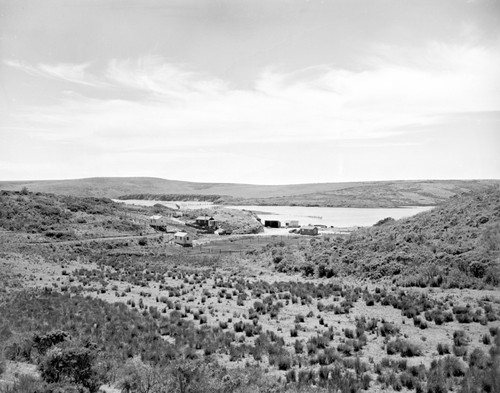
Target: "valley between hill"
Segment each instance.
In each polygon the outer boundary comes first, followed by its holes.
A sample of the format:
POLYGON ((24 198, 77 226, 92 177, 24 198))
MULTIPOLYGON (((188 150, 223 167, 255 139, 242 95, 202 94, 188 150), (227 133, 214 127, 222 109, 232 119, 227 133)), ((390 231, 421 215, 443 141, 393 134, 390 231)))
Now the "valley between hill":
POLYGON ((220 237, 206 234, 178 219, 169 221, 166 233, 149 227, 149 216, 163 212, 164 207, 130 207, 100 198, 87 198, 28 192, 0 191, 0 392, 93 392, 102 391, 157 392, 328 392, 389 391, 446 392, 498 391, 500 387, 500 189, 493 186, 454 196, 431 210, 403 220, 384 219, 374 226, 343 235, 325 237, 291 236, 273 237, 247 235, 220 237), (201 242, 187 249, 171 243, 171 231, 187 230, 201 242))

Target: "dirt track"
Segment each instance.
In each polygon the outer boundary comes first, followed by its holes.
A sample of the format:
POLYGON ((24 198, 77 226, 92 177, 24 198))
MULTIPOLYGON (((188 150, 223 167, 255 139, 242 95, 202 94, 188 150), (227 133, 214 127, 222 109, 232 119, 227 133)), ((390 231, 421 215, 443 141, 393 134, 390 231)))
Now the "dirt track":
POLYGON ((97 241, 98 242, 102 242, 120 240, 131 240, 145 238, 151 239, 152 238, 162 238, 166 235, 160 234, 147 234, 145 235, 133 235, 117 236, 103 237, 84 239, 73 240, 59 241, 37 241, 29 243, 31 244, 55 244, 60 245, 62 244, 67 245, 83 243, 88 243, 97 241))

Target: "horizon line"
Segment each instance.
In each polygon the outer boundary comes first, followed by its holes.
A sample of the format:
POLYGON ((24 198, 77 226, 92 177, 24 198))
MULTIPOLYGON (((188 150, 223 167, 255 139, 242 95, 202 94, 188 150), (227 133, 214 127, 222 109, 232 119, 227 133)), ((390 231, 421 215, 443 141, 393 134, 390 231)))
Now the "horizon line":
POLYGON ((271 184, 249 183, 242 183, 218 181, 202 181, 182 180, 165 178, 154 176, 90 176, 92 177, 52 179, 33 179, 11 180, 4 180, 0 179, 0 183, 25 183, 48 182, 61 182, 76 181, 93 180, 116 179, 149 179, 162 180, 176 182, 190 183, 207 184, 245 185, 260 186, 284 186, 307 185, 332 184, 372 183, 397 182, 432 182, 455 181, 500 181, 500 178, 459 178, 437 179, 424 178, 418 179, 394 179, 372 180, 329 181, 309 183, 305 182, 295 183, 275 183, 271 184))

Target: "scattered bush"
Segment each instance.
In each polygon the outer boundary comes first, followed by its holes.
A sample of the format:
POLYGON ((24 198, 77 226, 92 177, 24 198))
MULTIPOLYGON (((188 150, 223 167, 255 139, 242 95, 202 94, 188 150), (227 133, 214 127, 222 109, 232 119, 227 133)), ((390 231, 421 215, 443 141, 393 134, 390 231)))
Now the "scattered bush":
POLYGON ((387 354, 392 355, 397 354, 395 353, 400 353, 402 357, 406 357, 421 356, 423 351, 415 344, 405 340, 398 339, 391 341, 387 344, 387 354))

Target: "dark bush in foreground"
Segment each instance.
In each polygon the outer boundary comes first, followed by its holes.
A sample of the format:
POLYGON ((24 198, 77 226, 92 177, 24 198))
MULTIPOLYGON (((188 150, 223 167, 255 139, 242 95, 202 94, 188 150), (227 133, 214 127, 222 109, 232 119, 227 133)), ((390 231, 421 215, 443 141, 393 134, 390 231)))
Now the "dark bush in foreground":
POLYGON ((87 389, 89 393, 97 392, 102 382, 99 378, 98 374, 94 368, 95 353, 88 348, 79 347, 73 348, 60 348, 56 347, 48 351, 47 355, 41 360, 39 366, 41 377, 48 383, 68 383, 66 384, 81 386, 87 389))

